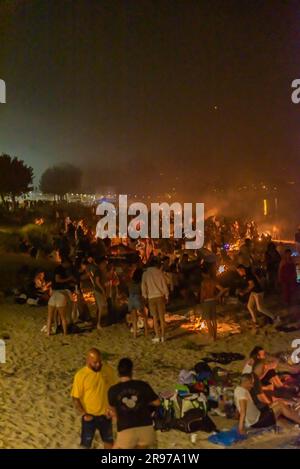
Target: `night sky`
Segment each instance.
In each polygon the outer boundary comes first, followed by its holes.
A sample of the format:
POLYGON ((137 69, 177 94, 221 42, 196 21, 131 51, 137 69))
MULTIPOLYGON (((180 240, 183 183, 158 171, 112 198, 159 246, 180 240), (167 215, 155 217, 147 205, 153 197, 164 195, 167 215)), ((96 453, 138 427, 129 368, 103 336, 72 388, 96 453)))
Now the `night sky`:
POLYGON ((189 181, 204 183, 216 182, 227 184, 283 178, 297 178, 300 142, 300 105, 291 104, 291 81, 300 77, 300 1, 271 0, 190 0, 134 1, 0 0, 0 77, 7 82, 7 104, 0 106, 0 151, 19 156, 35 168, 36 180, 47 167, 60 162, 70 162, 85 168, 98 168, 108 176, 124 169, 129 176, 127 184, 148 180, 150 171, 155 190, 159 191, 162 185, 185 184, 187 192, 189 181))

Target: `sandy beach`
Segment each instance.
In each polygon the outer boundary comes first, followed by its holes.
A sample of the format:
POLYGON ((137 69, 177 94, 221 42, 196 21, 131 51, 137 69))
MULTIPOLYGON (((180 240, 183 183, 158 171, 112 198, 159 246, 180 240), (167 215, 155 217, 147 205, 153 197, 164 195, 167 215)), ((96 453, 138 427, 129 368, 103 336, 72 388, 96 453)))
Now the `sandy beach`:
MULTIPOLYGON (((180 368, 192 368, 195 363, 211 352, 237 352, 246 355, 255 344, 263 344, 266 350, 273 353, 281 351, 290 352, 292 339, 300 337, 298 332, 286 333, 277 331, 272 327, 263 327, 254 332, 243 328, 243 320, 239 320, 243 331, 237 334, 223 333, 215 345, 209 344, 205 333, 192 333, 180 327, 169 326, 169 339, 165 344, 153 345, 149 338, 139 337, 135 342, 125 324, 114 325, 99 332, 95 330, 65 337, 58 335, 48 338, 40 331, 45 323, 47 308, 24 306, 2 301, 0 305, 0 334, 6 343, 6 364, 0 364, 0 395, 1 419, 0 448, 79 448, 80 420, 71 404, 70 391, 74 374, 85 362, 85 354, 90 347, 95 346, 101 350, 105 359, 115 367, 120 357, 127 356, 134 360, 136 377, 149 381, 156 391, 173 390, 180 368)), ((281 431, 277 434, 271 432, 250 438, 245 442, 235 445, 234 448, 276 448, 291 440, 299 434, 299 429, 281 419, 280 424, 281 431)), ((221 448, 208 442, 206 433, 198 433, 196 444, 192 444, 189 435, 176 431, 157 433, 159 448, 221 448)), ((218 417, 212 417, 219 429, 230 429, 235 422, 218 417)), ((237 361, 223 367, 237 372, 241 370, 242 362, 237 361)), ((226 313, 227 321, 237 322, 236 313, 226 313)), ((95 447, 102 448, 101 442, 96 438, 95 447)))

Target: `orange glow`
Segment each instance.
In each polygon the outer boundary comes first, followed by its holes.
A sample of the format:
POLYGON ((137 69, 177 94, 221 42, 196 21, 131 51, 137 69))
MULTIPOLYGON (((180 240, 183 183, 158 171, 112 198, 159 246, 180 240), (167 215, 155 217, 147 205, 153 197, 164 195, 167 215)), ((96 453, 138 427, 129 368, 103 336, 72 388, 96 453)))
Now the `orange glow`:
POLYGON ((268 214, 268 208, 267 199, 265 199, 263 200, 264 210, 264 216, 267 216, 268 214))
POLYGON ((95 304, 95 300, 94 295, 92 291, 85 291, 87 292, 83 292, 83 297, 85 302, 89 304, 95 304))
MULTIPOLYGON (((226 322, 218 322, 217 331, 218 335, 238 334, 242 332, 239 325, 231 320, 230 320, 226 322)), ((203 332, 208 335, 208 330, 205 321, 201 318, 197 318, 195 321, 191 320, 190 322, 182 324, 180 327, 189 331, 198 333, 199 332, 203 332)))

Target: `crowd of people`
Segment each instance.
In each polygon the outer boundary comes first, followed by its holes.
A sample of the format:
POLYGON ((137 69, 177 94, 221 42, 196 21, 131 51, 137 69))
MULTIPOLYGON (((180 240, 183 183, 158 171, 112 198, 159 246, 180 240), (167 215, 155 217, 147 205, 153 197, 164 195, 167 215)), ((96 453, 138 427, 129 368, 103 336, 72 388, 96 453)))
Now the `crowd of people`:
MULTIPOLYGON (((205 246, 197 251, 185 251, 182 240, 166 239, 153 240, 149 238, 136 240, 127 238, 116 243, 109 239, 99 239, 83 219, 72 221, 68 216, 61 220, 58 215, 56 225, 57 232, 54 236, 51 257, 57 264, 52 274, 39 269, 31 279, 24 294, 24 290, 19 292, 18 299, 22 302, 25 295, 29 304, 48 305, 48 317, 46 331, 49 336, 60 325, 65 335, 76 321, 92 321, 99 330, 104 326, 125 320, 136 338, 143 329, 146 337, 149 333, 149 325, 153 324, 154 334, 153 343, 162 343, 166 340, 165 323, 166 304, 195 308, 206 323, 209 334, 214 341, 217 337, 217 304, 226 302, 227 296, 236 296, 242 307, 246 305, 253 327, 259 327, 258 314, 262 314, 266 323, 279 323, 281 319, 264 304, 264 293, 281 293, 283 304, 290 305, 297 285, 297 273, 291 250, 275 244, 268 236, 259 236, 254 222, 242 225, 236 221, 230 224, 210 218, 206 225, 205 246), (92 290, 96 306, 96 314, 92 318, 83 292, 87 289, 92 290), (243 225, 243 234, 251 236, 242 242, 240 236, 243 225)), ((20 250, 31 255, 35 247, 29 246, 25 238, 21 240, 20 250)))

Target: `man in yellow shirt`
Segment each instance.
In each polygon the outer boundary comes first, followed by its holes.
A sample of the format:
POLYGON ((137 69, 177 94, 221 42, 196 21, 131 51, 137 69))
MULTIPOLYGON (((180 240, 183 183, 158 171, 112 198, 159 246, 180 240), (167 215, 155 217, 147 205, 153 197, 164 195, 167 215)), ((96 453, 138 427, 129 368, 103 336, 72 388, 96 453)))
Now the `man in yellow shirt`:
POLYGON ((115 372, 111 366, 102 362, 101 354, 98 349, 93 348, 88 351, 86 366, 81 369, 76 373, 73 384, 71 395, 76 408, 82 416, 81 445, 90 449, 96 430, 98 429, 104 444, 104 449, 111 449, 113 444, 112 427, 112 422, 109 414, 108 391, 111 386, 117 383, 117 377, 115 372))

